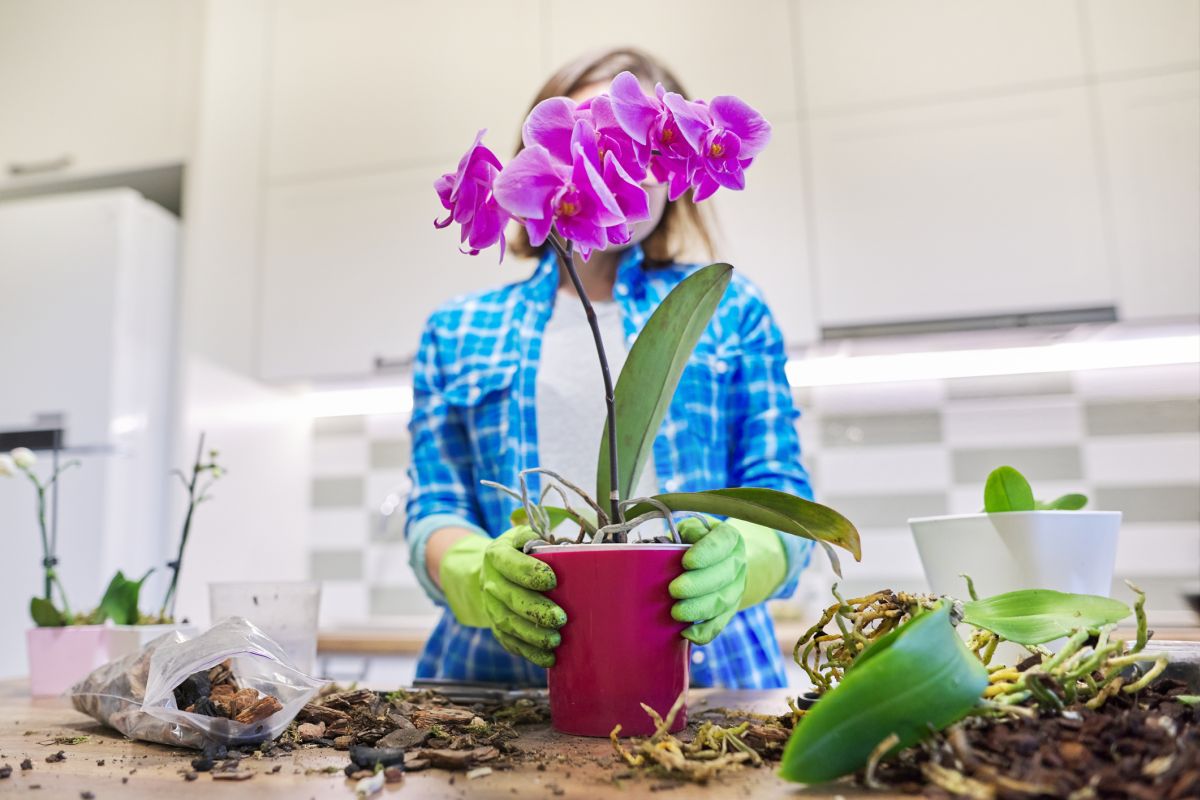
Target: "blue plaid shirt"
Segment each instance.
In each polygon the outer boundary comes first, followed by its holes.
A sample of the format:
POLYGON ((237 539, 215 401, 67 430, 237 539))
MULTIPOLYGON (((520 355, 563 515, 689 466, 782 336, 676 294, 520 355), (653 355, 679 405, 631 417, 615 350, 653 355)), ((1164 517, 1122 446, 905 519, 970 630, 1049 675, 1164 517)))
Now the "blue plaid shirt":
MULTIPOLYGON (((406 532, 413 570, 433 601, 445 607, 445 598, 425 571, 425 544, 436 529, 463 526, 494 537, 510 528, 509 517, 518 503, 502 493, 480 486, 481 479, 516 487, 520 470, 538 466, 535 385, 543 332, 553 309, 559 283, 557 262, 549 254, 527 280, 450 301, 430 316, 414 365, 414 406, 410 424, 413 452, 406 532)), ((811 498, 811 487, 801 462, 795 410, 785 372, 785 353, 781 336, 759 291, 737 272, 684 371, 652 450, 660 490, 684 493, 723 487, 766 487, 811 498)), ((765 603, 739 612, 712 644, 692 647, 692 685, 763 689, 787 685, 782 657, 765 603)), ((545 671, 503 650, 489 629, 461 626, 447 609, 428 641, 417 666, 417 676, 545 684, 545 671)), ((613 288, 629 346, 665 296, 698 265, 677 265, 643 270, 641 248, 624 251, 613 288)), ((812 541, 779 533, 787 555, 788 575, 774 597, 790 597, 811 555, 812 541)), ((590 352, 581 356, 581 368, 598 368, 590 352)))

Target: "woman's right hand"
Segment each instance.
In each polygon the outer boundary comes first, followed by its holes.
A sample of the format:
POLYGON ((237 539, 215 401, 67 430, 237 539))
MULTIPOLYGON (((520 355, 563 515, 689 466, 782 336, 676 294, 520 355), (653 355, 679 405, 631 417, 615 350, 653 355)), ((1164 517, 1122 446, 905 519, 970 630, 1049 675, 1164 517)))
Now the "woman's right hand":
POLYGON ((474 534, 460 538, 442 557, 439 567, 440 582, 452 611, 461 624, 490 628, 504 649, 542 667, 554 666, 554 650, 562 640, 558 630, 567 622, 565 611, 542 593, 556 586, 556 578, 549 565, 522 552, 525 543, 538 537, 528 526, 518 526, 493 539, 474 534))
POLYGON ((556 576, 549 565, 525 553, 522 548, 529 541, 539 537, 529 526, 521 526, 506 532, 486 547, 483 569, 484 602, 493 633, 505 649, 542 667, 552 667, 555 660, 553 650, 562 642, 558 630, 568 621, 565 611, 542 593, 556 587, 556 576))

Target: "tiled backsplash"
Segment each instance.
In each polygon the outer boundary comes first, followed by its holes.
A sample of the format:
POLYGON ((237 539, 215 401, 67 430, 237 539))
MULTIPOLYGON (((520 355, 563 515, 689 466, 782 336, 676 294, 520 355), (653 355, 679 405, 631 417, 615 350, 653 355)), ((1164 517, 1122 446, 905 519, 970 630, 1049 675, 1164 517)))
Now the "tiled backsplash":
MULTIPOLYGON (((1129 594, 1119 580, 1128 577, 1146 589, 1159 624, 1190 619, 1179 590, 1200 580, 1200 366, 1188 365, 1007 376, 865 386, 820 387, 798 393, 805 414, 800 429, 818 497, 853 519, 863 535, 863 562, 843 562, 845 591, 852 594, 890 584, 893 588, 920 589, 925 587, 919 558, 906 524, 907 517, 980 511, 986 474, 1001 463, 1015 466, 1029 478, 1038 496, 1048 498, 1075 490, 1089 495, 1091 508, 1124 512, 1117 566, 1117 596, 1129 594)), ((816 565, 829 582, 834 578, 825 566, 816 565)))
MULTIPOLYGON (((802 442, 818 498, 850 516, 863 533, 863 562, 843 561, 845 592, 854 593, 882 586, 920 590, 924 584, 918 555, 906 525, 907 517, 979 511, 985 474, 999 464, 1012 464, 1029 477, 1039 497, 1080 490, 1090 496, 1092 508, 1124 511, 1117 577, 1133 579, 1147 589, 1159 624, 1189 620, 1179 590, 1200 580, 1200 366, 1191 365, 815 388, 797 391, 802 442)), ((403 488, 409 450, 404 415, 317 419, 315 426, 310 542, 312 576, 324 581, 324 624, 417 621, 435 612, 409 571, 402 535, 402 508, 389 518, 380 511, 389 495, 403 488)), ((825 603, 833 575, 817 556, 794 603, 778 611, 787 614, 825 603)))

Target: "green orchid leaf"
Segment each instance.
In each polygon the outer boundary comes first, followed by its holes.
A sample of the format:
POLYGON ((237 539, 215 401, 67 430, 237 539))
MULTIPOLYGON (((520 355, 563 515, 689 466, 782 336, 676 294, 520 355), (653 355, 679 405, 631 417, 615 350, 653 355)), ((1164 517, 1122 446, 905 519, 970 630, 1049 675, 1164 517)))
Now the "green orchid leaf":
POLYGON ((944 604, 932 611, 921 614, 866 648, 836 687, 824 695, 802 718, 785 747, 779 775, 787 780, 808 784, 823 783, 865 767, 874 748, 894 733, 899 739, 889 754, 914 745, 934 730, 941 730, 959 720, 977 704, 988 682, 987 670, 958 637, 949 619, 949 606, 944 604))
POLYGON ((1079 510, 1086 506, 1088 499, 1085 495, 1076 493, 1070 493, 1061 496, 1049 502, 1037 501, 1035 504, 1035 510, 1079 510))
MULTIPOLYGON (((614 390, 620 498, 630 498, 652 451, 654 439, 670 405, 682 373, 702 333, 709 323, 731 279, 733 267, 727 264, 717 263, 700 269, 678 284, 659 305, 631 347, 614 390)), ((610 492, 608 432, 606 424, 601 443, 597 471, 597 500, 606 507, 610 492)))
MULTIPOLYGON (((783 492, 762 488, 728 488, 699 492, 663 494, 653 497, 673 511, 685 511, 726 516, 758 524, 786 533, 841 547, 851 553, 857 560, 861 560, 861 545, 858 531, 850 521, 832 508, 783 492)), ((628 510, 627 517, 631 518, 654 509, 648 504, 639 504, 628 510)))
MULTIPOLYGON (((559 507, 551 506, 541 506, 549 518, 551 530, 555 528, 569 519, 587 530, 591 524, 574 511, 559 507)), ((510 522, 515 526, 528 524, 528 516, 526 510, 522 507, 515 510, 510 516, 510 522)))
POLYGON ((97 615, 101 622, 110 619, 117 624, 131 625, 136 624, 139 618, 138 606, 141 587, 153 570, 148 571, 140 580, 132 581, 125 577, 119 569, 109 585, 97 609, 97 615))
POLYGON ((984 492, 985 508, 986 513, 997 513, 1017 511, 1029 511, 1035 509, 1035 500, 1029 483, 1021 473, 1009 466, 1001 466, 991 472, 987 479, 984 492))
POLYGON ((1102 596, 1064 593, 1051 590, 1034 589, 1016 591, 963 603, 963 622, 988 630, 1010 641, 1027 645, 1041 644, 1069 635, 1080 629, 1094 630, 1128 617, 1132 612, 1123 602, 1102 596))
POLYGON ((1181 694, 1175 696, 1175 700, 1188 706, 1195 707, 1200 705, 1200 695, 1195 695, 1181 694))
POLYGON ((30 603, 30 615, 37 627, 61 627, 67 624, 65 616, 54 606, 52 602, 41 597, 33 597, 30 603))

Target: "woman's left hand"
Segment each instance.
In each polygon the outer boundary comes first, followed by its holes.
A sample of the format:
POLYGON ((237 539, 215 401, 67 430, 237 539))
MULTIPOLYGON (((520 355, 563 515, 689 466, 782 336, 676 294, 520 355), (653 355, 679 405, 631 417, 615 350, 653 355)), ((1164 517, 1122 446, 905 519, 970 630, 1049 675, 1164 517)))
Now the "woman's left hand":
POLYGON ((747 565, 745 544, 739 531, 730 522, 718 522, 709 530, 701 519, 689 518, 679 524, 678 528, 682 539, 693 546, 684 554, 682 561, 685 571, 670 583, 669 592, 677 601, 672 608, 672 617, 678 621, 694 623, 681 634, 694 643, 702 645, 710 643, 739 610, 746 585, 747 565))
POLYGON ((670 595, 678 601, 672 607, 672 618, 682 622, 693 622, 681 635, 697 644, 708 644, 720 633, 738 611, 763 602, 773 595, 786 578, 789 559, 777 532, 763 526, 739 520, 718 521, 710 520, 711 528, 706 527, 704 520, 692 517, 677 525, 682 539, 693 546, 682 557, 684 572, 669 584, 670 595))

